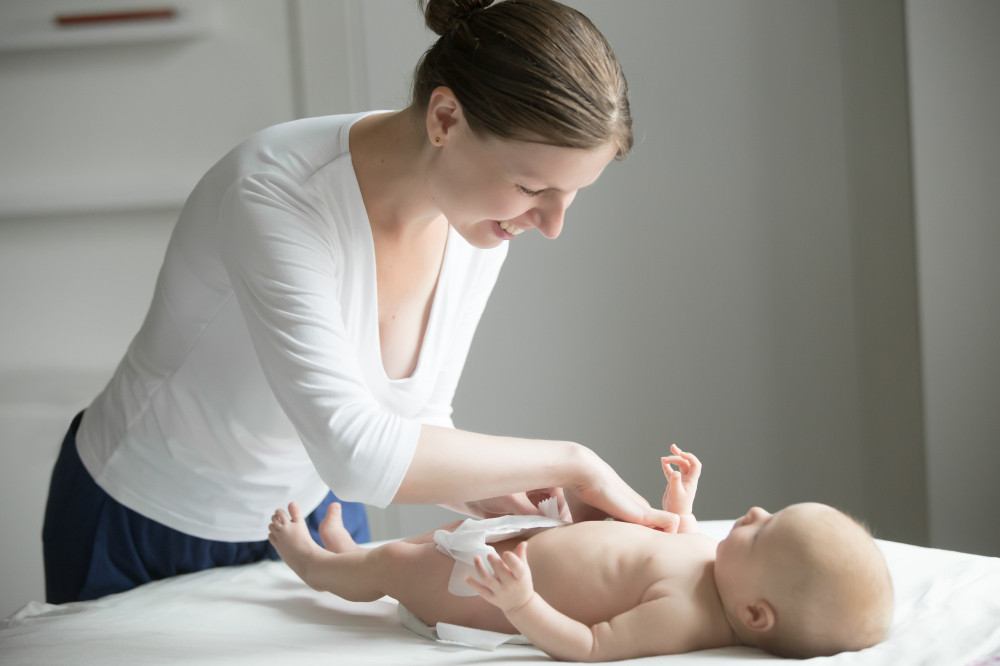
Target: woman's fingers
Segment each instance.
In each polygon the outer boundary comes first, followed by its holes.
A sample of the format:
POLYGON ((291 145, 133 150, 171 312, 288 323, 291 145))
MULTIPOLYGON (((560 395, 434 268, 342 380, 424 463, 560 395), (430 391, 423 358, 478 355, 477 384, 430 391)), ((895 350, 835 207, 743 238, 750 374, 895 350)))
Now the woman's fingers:
POLYGON ((668 532, 675 532, 679 525, 679 517, 674 513, 662 510, 650 509, 641 521, 636 521, 645 526, 659 528, 668 532))

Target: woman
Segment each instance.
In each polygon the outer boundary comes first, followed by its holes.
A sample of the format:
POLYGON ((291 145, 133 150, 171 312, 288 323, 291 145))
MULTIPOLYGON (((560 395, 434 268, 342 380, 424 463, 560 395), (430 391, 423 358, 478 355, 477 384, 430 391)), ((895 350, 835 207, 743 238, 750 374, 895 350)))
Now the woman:
MULTIPOLYGON (((265 539, 269 511, 293 499, 309 509, 313 534, 333 497, 381 506, 391 503, 438 503, 475 516, 533 512, 541 495, 558 495, 564 515, 579 519, 606 514, 625 520, 666 527, 670 516, 654 510, 593 453, 576 443, 487 436, 453 429, 451 402, 469 345, 511 239, 530 229, 556 239, 577 190, 593 182, 614 157, 626 155, 632 142, 625 80, 609 46, 585 16, 552 1, 429 0, 424 8, 427 23, 440 37, 417 66, 412 103, 402 111, 304 119, 263 130, 233 150, 203 177, 185 204, 171 239, 147 318, 106 389, 73 422, 54 470, 43 534, 48 599, 53 603, 92 598, 172 575, 277 556, 265 539)), ((363 505, 345 504, 344 521, 356 540, 368 539, 363 505)))

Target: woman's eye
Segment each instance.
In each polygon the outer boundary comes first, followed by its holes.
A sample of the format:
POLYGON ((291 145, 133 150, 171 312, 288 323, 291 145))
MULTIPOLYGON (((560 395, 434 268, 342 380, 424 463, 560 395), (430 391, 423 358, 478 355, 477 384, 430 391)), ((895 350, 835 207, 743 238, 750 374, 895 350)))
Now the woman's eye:
POLYGON ((524 187, 525 186, 518 185, 518 188, 521 193, 527 196, 538 196, 542 191, 536 191, 530 190, 524 187))

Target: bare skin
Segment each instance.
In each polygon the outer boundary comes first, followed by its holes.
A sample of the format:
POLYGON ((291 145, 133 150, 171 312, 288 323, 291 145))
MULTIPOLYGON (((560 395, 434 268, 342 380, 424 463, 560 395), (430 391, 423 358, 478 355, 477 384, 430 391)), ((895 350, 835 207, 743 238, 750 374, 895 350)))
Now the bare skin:
MULTIPOLYGON (((431 534, 366 550, 355 544, 341 523, 339 507, 331 507, 320 529, 326 550, 312 541, 296 503, 273 514, 269 538, 284 560, 309 586, 355 601, 371 601, 388 594, 429 625, 442 622, 508 633, 521 633, 551 656, 570 661, 608 661, 744 644, 757 646, 775 635, 778 616, 796 617, 804 612, 803 596, 784 597, 766 581, 794 579, 803 572, 828 571, 816 562, 789 560, 782 556, 801 537, 823 544, 835 566, 823 581, 838 593, 821 592, 824 613, 816 619, 824 629, 805 656, 815 656, 865 648, 881 640, 891 619, 891 585, 886 568, 871 563, 881 556, 868 533, 846 516, 823 504, 795 504, 773 515, 755 506, 735 523, 728 537, 719 543, 699 533, 691 510, 702 465, 696 457, 673 446, 672 455, 661 459, 668 484, 663 500, 664 510, 680 516, 672 534, 629 523, 608 521, 576 523, 492 544, 498 553, 488 556, 492 572, 476 557, 476 576, 465 580, 480 596, 456 597, 446 589, 455 561, 437 550, 431 534), (846 579, 841 574, 844 561, 854 562, 846 579)), ((441 529, 454 530, 458 522, 441 529)))
MULTIPOLYGON (((531 544, 528 560, 535 575, 535 590, 556 609, 585 624, 601 623, 650 599, 683 592, 683 596, 718 602, 711 573, 716 542, 701 535, 673 535, 622 522, 586 522, 548 530, 526 539, 510 539, 493 544, 499 554, 507 553, 524 540, 531 544), (575 552, 573 567, 566 567, 561 552, 575 552)), ((289 567, 314 589, 333 592, 352 601, 371 601, 387 595, 397 599, 428 624, 448 622, 508 633, 518 633, 499 608, 479 597, 458 597, 446 592, 454 561, 437 550, 429 534, 410 540, 390 543, 375 549, 364 549, 355 543, 341 522, 339 505, 332 504, 319 530, 325 547, 321 548, 311 539, 300 507, 294 502, 289 507, 290 516, 279 510, 270 527, 270 540, 289 567)), ((711 626, 711 615, 722 613, 721 603, 694 604, 690 610, 697 613, 699 626, 711 626), (702 604, 711 610, 706 613, 696 609, 702 604)), ((711 642, 714 632, 707 632, 703 640, 711 642)))
MULTIPOLYGON (((628 640, 626 648, 600 657, 617 659, 644 655, 682 652, 739 643, 727 619, 714 579, 715 541, 698 533, 672 534, 637 525, 611 521, 591 521, 550 529, 525 539, 515 538, 492 544, 500 556, 491 560, 495 569, 523 558, 531 573, 529 582, 532 598, 542 599, 551 610, 579 626, 596 630, 638 620, 644 634, 641 640, 628 640), (568 564, 565 553, 573 554, 568 564)), ((509 607, 479 583, 481 596, 461 597, 450 594, 447 589, 454 561, 437 550, 430 534, 372 549, 359 548, 341 524, 339 507, 332 505, 320 528, 325 550, 311 540, 299 505, 291 503, 288 514, 279 509, 273 516, 269 538, 283 559, 309 586, 354 601, 372 601, 388 594, 430 626, 440 621, 506 633, 522 633, 512 620, 518 609, 509 607)), ((677 479, 673 508, 685 509, 694 492, 685 498, 683 484, 677 479)), ((571 657, 550 651, 546 645, 529 635, 535 643, 555 656, 571 657)), ((698 475, 689 468, 685 478, 696 481, 698 475)), ((455 529, 457 522, 442 529, 455 529)))

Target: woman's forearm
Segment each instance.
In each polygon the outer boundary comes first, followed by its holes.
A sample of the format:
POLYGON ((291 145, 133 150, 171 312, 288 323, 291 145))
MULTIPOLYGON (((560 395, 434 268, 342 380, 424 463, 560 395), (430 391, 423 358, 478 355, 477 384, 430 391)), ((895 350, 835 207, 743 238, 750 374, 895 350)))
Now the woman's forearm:
POLYGON ((585 446, 565 441, 535 440, 485 435, 423 424, 412 461, 393 499, 393 503, 416 504, 449 504, 505 496, 532 490, 557 487, 564 489, 566 501, 576 521, 609 515, 620 520, 663 529, 675 529, 676 517, 672 514, 651 508, 648 502, 623 481, 607 463, 585 446))
POLYGON ((573 442, 527 439, 486 435, 423 424, 414 457, 393 501, 404 504, 445 504, 505 495, 540 488, 573 486, 586 481, 589 450, 573 442))

